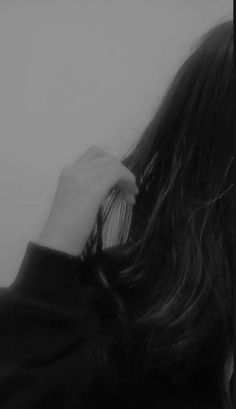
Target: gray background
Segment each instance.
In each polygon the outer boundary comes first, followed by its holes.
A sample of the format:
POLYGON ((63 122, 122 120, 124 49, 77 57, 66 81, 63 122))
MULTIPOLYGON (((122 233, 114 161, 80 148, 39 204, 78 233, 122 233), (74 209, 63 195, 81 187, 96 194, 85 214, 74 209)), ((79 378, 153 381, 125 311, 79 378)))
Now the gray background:
POLYGON ((29 240, 37 241, 52 202, 61 168, 67 163, 74 161, 90 144, 97 144, 118 156, 122 155, 139 135, 149 120, 175 71, 186 56, 197 38, 214 24, 232 16, 232 0, 80 0, 49 1, 0 0, 0 286, 10 285, 17 272, 29 240))

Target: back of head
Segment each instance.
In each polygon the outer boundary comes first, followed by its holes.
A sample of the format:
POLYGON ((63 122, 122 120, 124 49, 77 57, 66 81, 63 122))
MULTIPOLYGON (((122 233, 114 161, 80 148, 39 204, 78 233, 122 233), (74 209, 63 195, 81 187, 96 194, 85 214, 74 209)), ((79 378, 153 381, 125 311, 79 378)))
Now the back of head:
POLYGON ((219 375, 223 373, 225 358, 232 340, 232 310, 233 236, 232 225, 233 199, 232 182, 233 143, 233 22, 226 22, 214 28, 202 38, 200 43, 180 69, 173 81, 157 113, 132 151, 121 162, 135 174, 140 193, 132 210, 125 202, 119 191, 115 188, 103 206, 98 223, 84 252, 85 256, 95 253, 98 275, 106 286, 111 288, 119 312, 139 331, 146 334, 145 367, 159 366, 164 367, 192 361, 192 371, 198 368, 214 367, 219 375), (120 219, 112 245, 104 237, 107 226, 111 229, 118 212, 120 219), (103 262, 106 258, 119 267, 117 274, 111 276, 103 262))

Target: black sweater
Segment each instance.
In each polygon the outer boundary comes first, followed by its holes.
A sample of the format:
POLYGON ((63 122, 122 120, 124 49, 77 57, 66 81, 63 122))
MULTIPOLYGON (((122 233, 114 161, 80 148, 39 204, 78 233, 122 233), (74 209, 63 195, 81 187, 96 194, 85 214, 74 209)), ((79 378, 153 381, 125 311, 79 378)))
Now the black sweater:
POLYGON ((141 342, 134 340, 130 349, 122 352, 122 329, 110 312, 109 300, 103 299, 103 314, 101 308, 96 308, 96 297, 91 289, 90 282, 92 275, 91 263, 74 256, 29 242, 17 278, 10 287, 0 289, 0 409, 7 409, 99 409, 217 409, 221 408, 217 386, 209 377, 209 372, 182 386, 175 383, 166 375, 151 369, 145 376, 139 368, 139 355, 141 351, 141 342), (101 356, 107 353, 108 349, 110 352, 105 366, 100 364, 101 356))

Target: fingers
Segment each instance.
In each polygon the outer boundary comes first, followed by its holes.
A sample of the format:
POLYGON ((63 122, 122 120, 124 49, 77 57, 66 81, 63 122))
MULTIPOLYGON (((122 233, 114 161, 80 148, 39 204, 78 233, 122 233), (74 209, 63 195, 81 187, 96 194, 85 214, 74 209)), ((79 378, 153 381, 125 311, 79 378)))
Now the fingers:
POLYGON ((97 177, 100 181, 104 187, 104 189, 108 194, 114 186, 118 186, 123 192, 125 196, 127 201, 131 204, 135 204, 135 196, 139 191, 136 183, 136 179, 134 174, 126 167, 122 164, 118 158, 97 146, 90 146, 83 155, 79 157, 75 164, 77 166, 83 161, 89 161, 90 163, 89 169, 96 173, 97 177))
POLYGON ((112 186, 118 186, 123 192, 125 196, 127 201, 131 204, 135 204, 135 195, 137 195, 139 190, 136 184, 136 179, 133 173, 127 168, 119 162, 112 165, 114 166, 109 168, 109 173, 107 176, 109 185, 112 186))

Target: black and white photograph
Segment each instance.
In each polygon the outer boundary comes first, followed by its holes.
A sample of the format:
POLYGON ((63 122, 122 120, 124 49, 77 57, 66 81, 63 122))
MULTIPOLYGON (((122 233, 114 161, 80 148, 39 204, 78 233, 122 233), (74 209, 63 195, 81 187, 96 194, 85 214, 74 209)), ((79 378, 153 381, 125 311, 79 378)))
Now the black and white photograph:
POLYGON ((235 322, 233 297, 235 236, 233 230, 235 195, 233 172, 235 165, 233 42, 233 0, 0 0, 0 409, 233 409, 235 404, 234 350, 233 346, 235 322))

